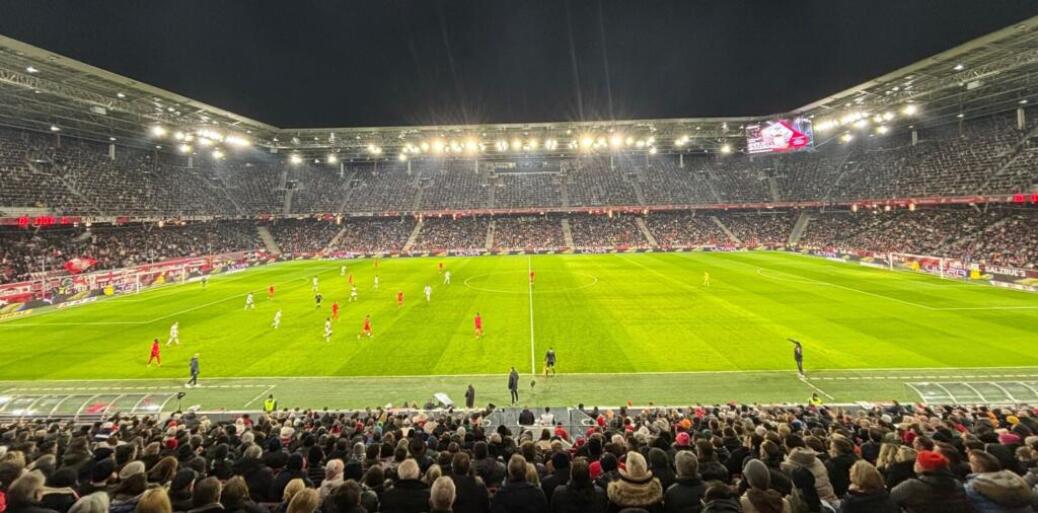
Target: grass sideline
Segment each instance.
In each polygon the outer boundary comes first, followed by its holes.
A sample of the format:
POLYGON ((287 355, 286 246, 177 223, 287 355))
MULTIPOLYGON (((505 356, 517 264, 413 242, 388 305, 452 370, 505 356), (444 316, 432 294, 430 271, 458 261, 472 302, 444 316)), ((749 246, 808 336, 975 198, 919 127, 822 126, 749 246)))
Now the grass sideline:
POLYGON ((0 394, 14 388, 57 396, 67 392, 29 389, 135 387, 162 390, 181 386, 190 354, 201 352, 203 388, 189 390, 184 402, 234 410, 271 386, 285 405, 348 407, 427 400, 433 392, 446 392, 459 401, 465 384, 473 381, 482 402, 506 403, 505 374, 512 365, 524 373, 524 402, 547 404, 691 403, 724 401, 773 402, 801 401, 817 388, 841 402, 919 397, 907 384, 920 375, 953 380, 961 367, 985 381, 989 375, 1019 381, 1038 371, 1037 354, 1038 299, 1033 295, 909 273, 896 273, 778 252, 703 253, 675 253, 394 259, 345 261, 360 290, 360 302, 348 305, 346 279, 339 276, 340 261, 287 262, 214 278, 205 290, 198 284, 167 287, 0 324, 0 394), (171 322, 180 321, 182 345, 163 349, 163 367, 145 367, 149 339, 158 336, 164 345, 171 322), (529 386, 531 366, 537 370, 549 345, 558 351, 561 376, 529 386), (794 375, 788 336, 804 341, 807 369, 830 369, 802 381, 794 375), (330 344, 320 337, 332 301, 345 307, 330 344), (377 334, 373 340, 356 340, 362 317, 370 312, 377 334), (472 318, 478 310, 484 316, 488 335, 479 341, 472 336, 472 318), (309 279, 317 274, 326 303, 315 309, 309 279), (442 261, 453 274, 452 285, 444 286, 436 265, 442 261), (257 309, 244 311, 244 294, 255 291, 257 309), (841 380, 869 371, 856 369, 905 369, 871 371, 877 379, 841 380), (282 328, 270 329, 274 310, 284 310, 282 328), (405 305, 398 308, 393 298, 398 289, 406 293, 405 305), (420 291, 427 282, 434 288, 428 305, 420 291), (527 281, 528 267, 538 274, 532 292, 527 281), (276 298, 268 302, 264 289, 274 283, 276 298), (711 287, 702 286, 704 271, 711 273, 711 287), (378 291, 372 287, 376 271, 381 279, 378 291))

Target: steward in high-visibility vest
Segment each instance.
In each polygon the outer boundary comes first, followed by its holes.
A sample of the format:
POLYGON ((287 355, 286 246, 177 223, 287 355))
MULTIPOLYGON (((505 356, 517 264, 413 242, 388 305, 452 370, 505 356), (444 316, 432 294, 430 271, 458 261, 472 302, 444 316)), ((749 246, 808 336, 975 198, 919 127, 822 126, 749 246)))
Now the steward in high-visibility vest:
POLYGON ((263 409, 264 413, 269 414, 273 413, 277 408, 277 402, 272 393, 264 402, 263 409))

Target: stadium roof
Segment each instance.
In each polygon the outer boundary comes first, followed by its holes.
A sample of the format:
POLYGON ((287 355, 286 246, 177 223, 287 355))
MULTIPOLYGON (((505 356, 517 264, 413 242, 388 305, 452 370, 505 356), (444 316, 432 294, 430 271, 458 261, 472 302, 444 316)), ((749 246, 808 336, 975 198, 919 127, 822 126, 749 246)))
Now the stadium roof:
POLYGON ((788 113, 763 113, 757 117, 701 118, 408 127, 320 128, 278 128, 0 35, 0 124, 37 131, 56 130, 75 137, 140 146, 184 144, 172 138, 172 134, 206 132, 222 139, 232 135, 275 153, 297 153, 310 159, 334 152, 342 159, 380 159, 425 153, 492 156, 530 153, 562 155, 596 147, 623 146, 635 151, 678 153, 712 151, 741 146, 743 125, 749 122, 793 114, 815 117, 816 132, 842 133, 847 130, 874 130, 880 125, 893 130, 920 122, 941 123, 1008 110, 1028 101, 1038 101, 1038 15, 788 113), (168 134, 159 141, 147 136, 156 126, 168 134), (908 105, 920 112, 914 116, 905 114, 908 105))

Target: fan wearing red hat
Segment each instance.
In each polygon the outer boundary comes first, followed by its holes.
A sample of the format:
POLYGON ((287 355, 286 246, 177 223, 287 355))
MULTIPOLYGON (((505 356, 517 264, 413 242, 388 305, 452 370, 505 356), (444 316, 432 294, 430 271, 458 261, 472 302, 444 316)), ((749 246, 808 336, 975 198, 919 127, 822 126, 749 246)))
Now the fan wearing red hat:
POLYGON ((896 486, 891 492, 890 497, 900 507, 909 512, 938 511, 945 513, 965 513, 973 511, 962 485, 949 470, 949 461, 939 452, 925 450, 918 452, 914 468, 918 477, 909 479, 896 486))

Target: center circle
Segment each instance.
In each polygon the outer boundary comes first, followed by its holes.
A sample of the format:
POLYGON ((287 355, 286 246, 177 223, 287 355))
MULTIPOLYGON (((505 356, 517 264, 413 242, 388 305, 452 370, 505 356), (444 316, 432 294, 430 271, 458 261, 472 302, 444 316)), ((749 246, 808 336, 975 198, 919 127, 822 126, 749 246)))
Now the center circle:
MULTIPOLYGON (((467 287, 473 290, 484 292, 507 294, 525 295, 529 293, 528 282, 528 273, 521 271, 501 271, 481 274, 467 278, 463 283, 467 287), (511 276, 515 279, 486 280, 496 276, 511 276), (516 288, 512 290, 498 287, 513 283, 515 283, 516 288)), ((578 271, 565 273, 574 276, 582 277, 581 283, 572 286, 552 287, 550 279, 555 273, 548 271, 537 271, 534 289, 538 294, 567 292, 580 290, 594 286, 598 283, 598 278, 591 274, 578 271)))

